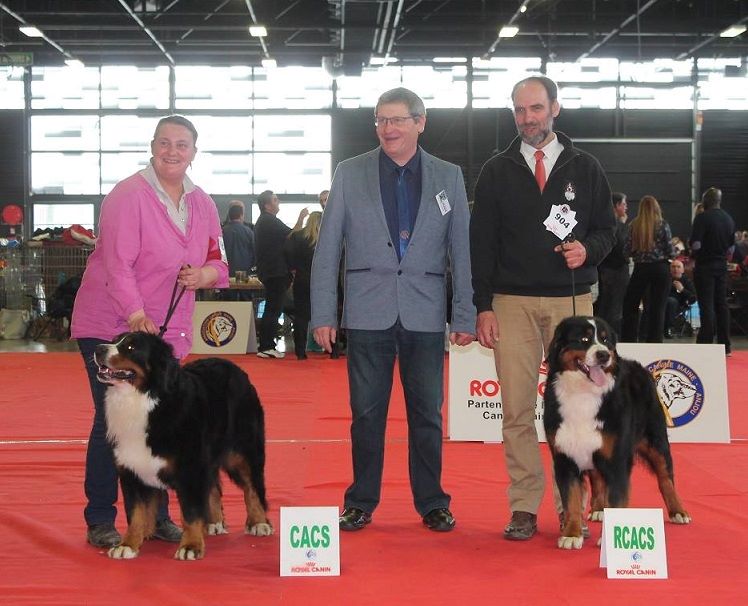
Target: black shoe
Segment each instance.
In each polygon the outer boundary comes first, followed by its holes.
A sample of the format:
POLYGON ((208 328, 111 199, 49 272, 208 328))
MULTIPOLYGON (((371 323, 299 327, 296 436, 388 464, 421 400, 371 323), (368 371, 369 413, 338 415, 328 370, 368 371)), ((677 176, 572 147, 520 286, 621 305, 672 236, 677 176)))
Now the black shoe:
POLYGON ((182 531, 179 527, 175 525, 173 521, 167 518, 163 520, 157 521, 155 531, 151 538, 169 542, 177 543, 181 541, 182 535, 182 531))
POLYGON ((341 530, 348 531, 360 530, 371 522, 372 518, 371 514, 364 511, 358 508, 352 507, 349 508, 345 508, 339 519, 339 526, 341 530))
POLYGON ((437 508, 426 514, 423 518, 423 524, 431 530, 441 532, 447 532, 452 530, 455 526, 456 522, 454 517, 450 511, 446 508, 437 508))
POLYGON ((96 547, 107 548, 121 544, 121 536, 115 527, 113 523, 103 523, 101 524, 93 524, 88 526, 86 539, 88 543, 96 547))

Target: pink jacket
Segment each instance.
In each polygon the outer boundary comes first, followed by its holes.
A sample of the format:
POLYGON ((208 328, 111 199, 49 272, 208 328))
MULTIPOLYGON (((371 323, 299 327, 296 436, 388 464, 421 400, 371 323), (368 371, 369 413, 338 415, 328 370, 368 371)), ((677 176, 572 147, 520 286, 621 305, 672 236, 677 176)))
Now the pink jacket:
MULTIPOLYGON (((221 256, 218 241, 221 236, 220 222, 214 201, 198 187, 184 196, 189 215, 186 235, 182 234, 169 217, 166 209, 145 179, 136 173, 116 185, 102 202, 97 244, 87 263, 81 286, 77 294, 72 317, 71 334, 73 338, 98 338, 109 340, 128 329, 127 318, 141 308, 159 326, 163 323, 180 266, 187 264, 196 267, 214 266, 219 276, 215 286, 220 288, 228 286, 228 268, 221 256)), ((181 359, 190 352, 192 341, 192 320, 195 298, 194 291, 186 291, 171 319, 164 337, 174 348, 175 355, 181 359)))

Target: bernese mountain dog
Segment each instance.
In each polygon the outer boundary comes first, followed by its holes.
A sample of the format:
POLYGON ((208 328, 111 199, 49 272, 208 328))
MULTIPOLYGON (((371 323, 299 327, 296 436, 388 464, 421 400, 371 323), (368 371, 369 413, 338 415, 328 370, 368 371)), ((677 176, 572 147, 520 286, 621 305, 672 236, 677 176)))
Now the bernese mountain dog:
POLYGON ((548 375, 544 397, 544 426, 553 461, 555 476, 563 507, 562 526, 558 546, 564 549, 580 549, 583 543, 582 526, 585 475, 589 476, 591 486, 590 519, 600 521, 605 507, 628 507, 631 471, 637 454, 655 474, 671 522, 685 525, 691 521, 675 490, 672 458, 666 428, 666 420, 651 374, 638 362, 619 357, 616 352, 616 336, 606 322, 595 317, 575 316, 563 320, 557 327, 547 354, 548 375))
POLYGON ((174 357, 172 347, 158 336, 141 332, 121 334, 114 343, 97 345, 94 357, 98 367, 98 380, 108 385, 105 402, 108 438, 111 443, 129 516, 128 528, 121 544, 110 549, 107 555, 118 560, 136 558, 143 542, 154 533, 159 490, 173 487, 179 500, 184 529, 182 539, 174 557, 180 560, 202 559, 205 552, 204 534, 224 534, 228 532, 223 513, 219 472, 222 467, 232 481, 243 490, 247 514, 245 532, 259 536, 273 534, 273 528, 268 519, 264 477, 265 452, 264 415, 257 393, 245 372, 232 362, 217 358, 206 358, 181 366, 174 357))

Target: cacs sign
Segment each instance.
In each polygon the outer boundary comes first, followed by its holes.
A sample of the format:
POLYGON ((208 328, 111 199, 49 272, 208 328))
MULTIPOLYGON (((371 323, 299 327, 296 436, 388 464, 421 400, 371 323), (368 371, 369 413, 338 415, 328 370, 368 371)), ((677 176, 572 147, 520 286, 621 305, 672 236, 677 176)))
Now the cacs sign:
POLYGON ((280 537, 281 541, 280 576, 336 576, 340 574, 338 507, 281 507, 280 512, 280 537))

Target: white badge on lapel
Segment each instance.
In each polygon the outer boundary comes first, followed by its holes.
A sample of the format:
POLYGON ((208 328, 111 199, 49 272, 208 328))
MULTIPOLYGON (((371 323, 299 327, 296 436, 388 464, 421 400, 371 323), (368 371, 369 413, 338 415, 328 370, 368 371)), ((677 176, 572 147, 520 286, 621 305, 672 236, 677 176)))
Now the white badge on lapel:
POLYGON ((437 204, 438 204, 441 214, 445 215, 450 212, 451 208, 446 192, 442 190, 435 196, 437 204))

